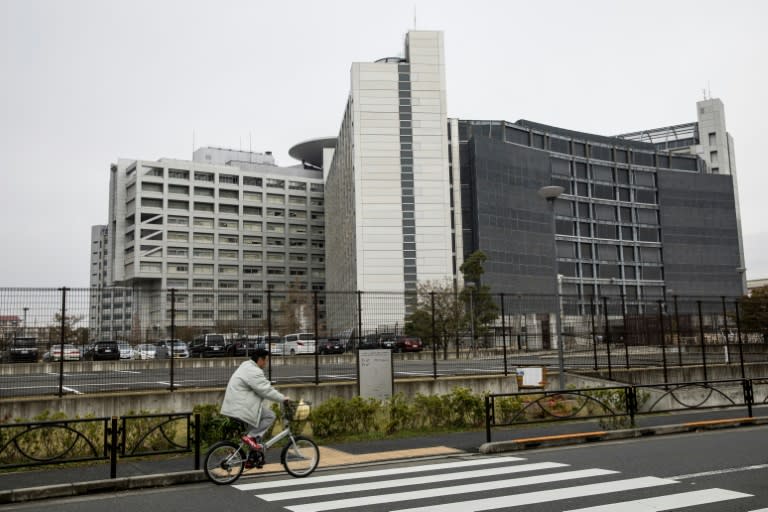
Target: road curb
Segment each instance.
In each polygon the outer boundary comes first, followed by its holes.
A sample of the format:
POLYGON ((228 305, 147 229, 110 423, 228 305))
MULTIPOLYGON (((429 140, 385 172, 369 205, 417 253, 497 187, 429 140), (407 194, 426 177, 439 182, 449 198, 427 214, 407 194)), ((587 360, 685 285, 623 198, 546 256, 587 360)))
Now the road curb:
POLYGON ((0 505, 46 499, 68 497, 91 494, 122 491, 152 487, 161 487, 207 481, 202 470, 178 472, 145 475, 79 482, 24 488, 0 491, 0 505))
POLYGON ((522 438, 496 442, 484 443, 479 448, 479 452, 483 454, 494 454, 512 451, 520 451, 532 449, 563 446, 652 436, 676 434, 719 429, 768 424, 768 416, 703 421, 651 427, 642 427, 609 431, 598 431, 580 432, 561 435, 522 438))

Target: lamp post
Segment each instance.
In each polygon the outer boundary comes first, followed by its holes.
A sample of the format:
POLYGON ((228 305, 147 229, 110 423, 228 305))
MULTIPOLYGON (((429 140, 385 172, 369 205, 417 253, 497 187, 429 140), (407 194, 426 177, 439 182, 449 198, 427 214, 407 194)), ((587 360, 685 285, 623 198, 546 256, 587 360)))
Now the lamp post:
POLYGON ((555 200, 564 192, 564 188, 560 186, 543 186, 538 191, 538 195, 547 201, 551 215, 551 221, 553 240, 554 258, 553 269, 556 301, 555 314, 555 336, 558 352, 559 378, 559 389, 565 389, 564 360, 564 349, 561 334, 561 322, 560 297, 556 237, 555 200))
POLYGON ((23 336, 26 336, 27 332, 27 312, 29 308, 30 307, 23 307, 23 336))

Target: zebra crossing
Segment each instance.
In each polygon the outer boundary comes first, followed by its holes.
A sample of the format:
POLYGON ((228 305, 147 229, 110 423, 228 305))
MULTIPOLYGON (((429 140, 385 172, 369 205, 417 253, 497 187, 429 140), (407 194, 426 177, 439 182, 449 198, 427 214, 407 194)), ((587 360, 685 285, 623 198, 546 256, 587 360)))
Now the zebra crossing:
POLYGON ((505 509, 547 503, 548 509, 566 512, 641 512, 675 510, 748 498, 754 495, 718 488, 711 488, 682 491, 679 480, 650 476, 625 478, 616 470, 597 468, 578 469, 561 462, 529 462, 520 457, 502 456, 498 457, 471 458, 411 466, 311 476, 305 479, 287 479, 246 483, 231 486, 241 491, 254 492, 258 499, 274 504, 292 512, 317 512, 341 510, 355 510, 401 512, 467 512, 505 509), (574 508, 574 499, 607 499, 603 504, 574 508), (651 490, 656 496, 628 499, 627 492, 651 490))

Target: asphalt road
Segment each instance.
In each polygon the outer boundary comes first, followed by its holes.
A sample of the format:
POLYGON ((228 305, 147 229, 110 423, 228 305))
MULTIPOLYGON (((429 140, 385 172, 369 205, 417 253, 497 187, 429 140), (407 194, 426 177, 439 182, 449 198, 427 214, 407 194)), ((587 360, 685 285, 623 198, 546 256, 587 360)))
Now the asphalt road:
MULTIPOLYGON (((156 368, 136 368, 122 361, 100 363, 104 370, 74 371, 81 365, 65 363, 62 384, 64 394, 82 394, 111 391, 157 390, 170 388, 172 378, 174 387, 224 387, 241 359, 229 358, 229 366, 214 365, 192 368, 175 367, 172 377, 168 360, 156 368)), ((488 356, 472 357, 468 354, 460 358, 440 359, 433 365, 430 352, 420 354, 424 359, 412 359, 393 354, 394 377, 398 378, 432 376, 436 370, 438 376, 503 374, 506 369, 502 356, 488 356)), ((29 373, 16 372, 10 375, 0 375, 0 398, 58 394, 60 380, 57 365, 36 364, 40 371, 29 373), (46 373, 45 368, 53 370, 46 373)), ((314 355, 293 356, 292 364, 272 364, 270 379, 278 383, 314 382, 316 373, 314 355)), ((356 363, 354 359, 346 359, 320 355, 317 374, 321 382, 356 381, 356 363)), ((507 359, 506 371, 511 372, 518 366, 532 366, 559 367, 556 352, 531 354, 511 352, 507 359)), ((594 368, 594 358, 590 350, 576 354, 565 354, 565 368, 594 368)), ((631 367, 661 366, 659 353, 630 353, 631 367)), ((626 352, 619 350, 611 352, 611 363, 615 369, 627 367, 626 352)), ((683 364, 701 364, 700 356, 684 354, 683 364)), ((607 367, 608 357, 603 352, 598 359, 599 368, 607 367)), ((678 354, 668 354, 668 365, 672 367, 678 363, 678 354)), ((708 354, 708 364, 723 363, 723 358, 708 354)), ((5 369, 14 369, 16 365, 4 365, 5 369)))
POLYGON ((56 500, 4 507, 6 511, 56 510, 60 512, 133 512, 143 510, 198 512, 216 510, 245 510, 306 512, 327 510, 468 512, 476 510, 523 510, 527 512, 560 511, 619 511, 684 510, 690 512, 752 512, 768 510, 768 427, 748 428, 525 452, 493 457, 461 455, 422 461, 383 464, 340 470, 319 471, 304 480, 283 476, 243 479, 234 486, 215 486, 208 483, 56 500))

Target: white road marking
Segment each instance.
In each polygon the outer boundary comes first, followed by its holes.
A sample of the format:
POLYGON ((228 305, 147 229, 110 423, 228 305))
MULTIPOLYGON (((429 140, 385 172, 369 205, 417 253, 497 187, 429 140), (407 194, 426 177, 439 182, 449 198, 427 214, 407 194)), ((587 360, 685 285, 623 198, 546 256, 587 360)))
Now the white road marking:
MULTIPOLYGON (((568 466, 568 464, 544 462, 485 469, 424 476, 420 477, 407 476, 400 479, 388 479, 387 484, 401 487, 475 478, 557 468, 568 466)), ((379 480, 370 482, 327 487, 312 489, 305 489, 267 494, 260 494, 259 497, 267 501, 275 501, 293 499, 300 499, 306 497, 331 495, 331 494, 377 490, 382 489, 382 482, 379 480)))
POLYGON ((135 374, 139 374, 143 373, 138 371, 122 370, 114 370, 116 374, 117 373, 122 373, 135 374))
MULTIPOLYGON (((672 480, 650 477, 641 477, 609 482, 533 492, 489 498, 442 504, 433 506, 420 507, 398 510, 393 512, 475 512, 533 504, 589 496, 639 489, 678 483, 672 480)), ((308 509, 290 508, 295 512, 303 512, 308 509)))
POLYGON ((397 468, 347 473, 338 473, 333 475, 315 476, 299 479, 294 478, 276 481, 234 485, 232 487, 243 491, 290 487, 320 483, 346 481, 355 479, 370 478, 394 475, 409 474, 426 471, 436 471, 448 469, 461 468, 485 465, 501 464, 511 462, 525 461, 523 457, 491 457, 444 463, 429 464, 397 468))
POLYGON ((616 511, 627 512, 659 512, 735 499, 750 497, 753 495, 716 488, 668 495, 615 503, 571 510, 567 512, 612 512, 616 511))
MULTIPOLYGON (((456 495, 474 492, 484 492, 495 489, 503 489, 543 483, 577 479, 613 474, 617 471, 598 469, 588 469, 501 480, 488 481, 477 483, 404 492, 367 496, 285 507, 294 512, 317 512, 352 507, 357 507, 443 496, 456 495)), ((478 500, 474 502, 465 502, 441 505, 432 510, 448 511, 447 507, 458 512, 468 512, 467 504, 486 501, 478 500)), ((509 497, 505 497, 503 507, 509 507, 509 497)))
POLYGON ((680 480, 718 475, 744 471, 759 470, 768 468, 768 464, 762 464, 758 465, 755 465, 717 470, 698 473, 667 477, 674 480, 680 480))
POLYGON ((81 395, 79 394, 84 394, 81 392, 76 390, 76 389, 64 386, 62 386, 62 390, 64 390, 71 393, 81 395))

